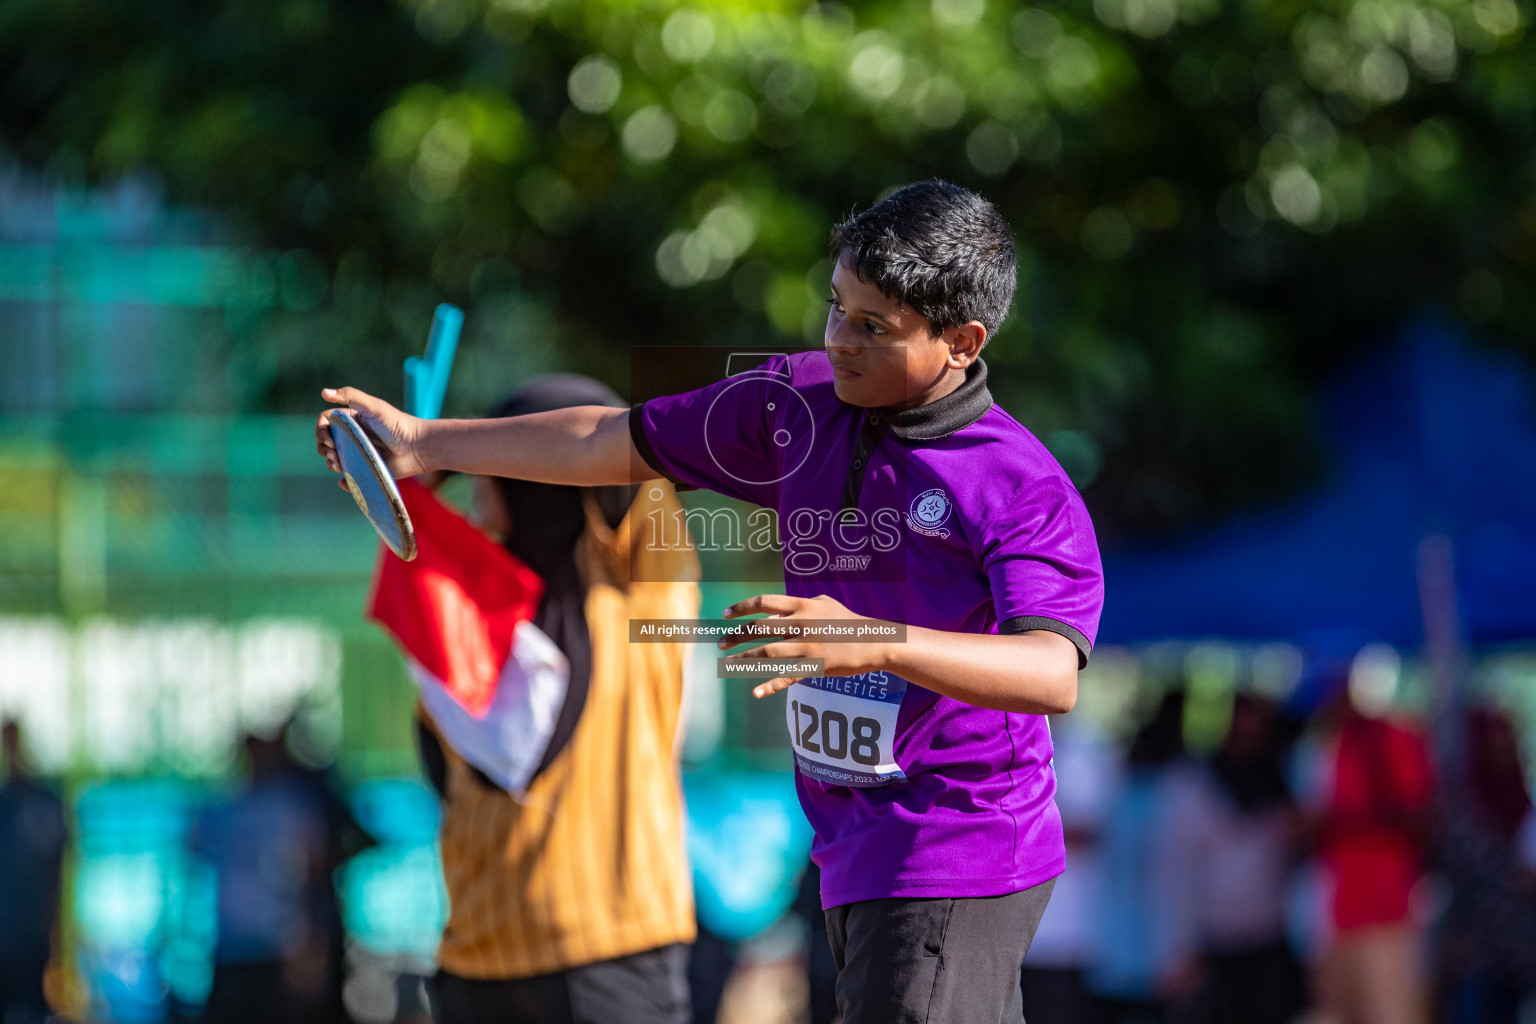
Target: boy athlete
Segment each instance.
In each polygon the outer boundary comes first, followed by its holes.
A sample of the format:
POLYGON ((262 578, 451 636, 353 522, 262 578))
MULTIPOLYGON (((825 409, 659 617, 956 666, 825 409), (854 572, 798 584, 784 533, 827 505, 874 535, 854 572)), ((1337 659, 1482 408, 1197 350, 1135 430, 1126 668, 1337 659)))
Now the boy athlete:
MULTIPOLYGON (((1020 967, 1065 857, 1045 715, 1070 711, 1099 620, 1103 581, 1093 527, 1078 493, 1042 444, 991 400, 980 351, 1008 313, 1016 278, 1015 250, 1007 226, 991 204, 962 188, 937 181, 908 185, 834 230, 835 267, 823 350, 774 357, 753 372, 622 411, 591 406, 489 421, 421 421, 354 389, 326 390, 323 398, 353 407, 398 477, 440 468, 589 487, 666 477, 774 508, 784 534, 786 594, 755 596, 724 611, 727 618, 762 612, 786 637, 731 658, 823 658, 825 676, 797 681, 786 707, 802 805, 812 823, 844 1024, 933 1021, 957 1024, 1021 1020, 1020 967), (821 642, 792 635, 797 621, 858 617, 908 623, 902 642, 821 642)), ((325 412, 317 424, 317 448, 339 472, 325 412)), ((759 698, 789 687, 795 680, 778 677, 755 687, 759 698)))

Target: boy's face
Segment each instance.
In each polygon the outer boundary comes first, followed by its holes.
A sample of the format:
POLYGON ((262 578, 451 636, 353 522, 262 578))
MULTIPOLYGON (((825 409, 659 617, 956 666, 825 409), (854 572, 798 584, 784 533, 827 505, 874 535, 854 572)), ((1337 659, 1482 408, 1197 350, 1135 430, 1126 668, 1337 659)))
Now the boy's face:
POLYGON ((830 307, 823 343, 834 368, 834 386, 837 397, 848 404, 869 408, 913 408, 953 390, 943 386, 951 370, 970 365, 985 339, 985 328, 975 322, 935 335, 929 319, 859 277, 843 258, 838 260, 832 276, 830 307))

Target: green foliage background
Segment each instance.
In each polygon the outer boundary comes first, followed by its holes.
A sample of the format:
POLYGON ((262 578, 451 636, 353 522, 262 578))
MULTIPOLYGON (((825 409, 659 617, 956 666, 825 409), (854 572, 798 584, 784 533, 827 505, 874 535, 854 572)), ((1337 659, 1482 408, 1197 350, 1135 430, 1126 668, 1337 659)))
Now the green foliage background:
POLYGON ((1022 259, 1017 309, 988 352, 1001 402, 1041 435, 1085 488, 1105 537, 1169 530, 1293 490, 1322 468, 1308 401, 1318 378, 1341 359, 1431 302, 1528 351, 1536 322, 1536 64, 1530 0, 903 0, 845 5, 745 0, 683 4, 650 0, 223 0, 11 0, 0 8, 0 138, 15 157, 74 181, 152 170, 177 200, 222 212, 247 244, 288 250, 285 302, 259 327, 239 362, 239 402, 263 410, 308 409, 317 383, 346 380, 395 394, 400 357, 419 347, 433 301, 465 303, 472 323, 449 409, 475 413, 523 373, 558 364, 625 385, 630 345, 820 339, 829 225, 897 184, 935 174, 973 187, 998 203, 1020 236, 1022 259))

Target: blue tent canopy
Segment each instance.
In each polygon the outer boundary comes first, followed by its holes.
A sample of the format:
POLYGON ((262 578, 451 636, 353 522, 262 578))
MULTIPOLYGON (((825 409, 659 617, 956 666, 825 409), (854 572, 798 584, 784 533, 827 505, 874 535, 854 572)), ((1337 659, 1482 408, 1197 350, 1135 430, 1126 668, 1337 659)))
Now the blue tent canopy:
POLYGON ((1495 643, 1536 637, 1536 390, 1530 365, 1519 357, 1474 346, 1456 327, 1426 318, 1407 327, 1396 341, 1340 374, 1323 392, 1323 421, 1335 458, 1329 481, 1319 491, 1282 507, 1232 520, 1178 541, 1106 556, 1106 606, 1098 640, 1110 643, 1221 637, 1237 640, 1296 640, 1336 634, 1412 647, 1423 639, 1415 566, 1420 540, 1441 533, 1453 540, 1461 625, 1474 643, 1495 643))

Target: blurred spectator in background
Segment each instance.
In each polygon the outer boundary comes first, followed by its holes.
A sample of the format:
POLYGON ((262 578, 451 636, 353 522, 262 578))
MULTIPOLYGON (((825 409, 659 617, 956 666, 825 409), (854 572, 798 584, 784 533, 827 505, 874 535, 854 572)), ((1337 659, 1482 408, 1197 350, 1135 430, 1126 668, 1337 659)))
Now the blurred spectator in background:
POLYGON ((1119 791, 1122 767, 1120 754, 1091 720, 1073 715, 1052 717, 1053 770, 1057 778, 1056 802, 1063 820, 1067 865, 1058 880, 1033 941, 1022 974, 1024 1017, 1032 1024, 1069 1024, 1089 1020, 1089 1002, 1082 976, 1091 954, 1102 886, 1101 841, 1111 806, 1119 791))
POLYGON ((1450 887, 1450 899, 1441 923, 1441 1020, 1446 1024, 1517 1024, 1521 1003, 1536 986, 1536 865, 1522 863, 1519 837, 1533 820, 1532 803, 1516 730, 1507 716, 1492 709, 1476 708, 1469 713, 1460 769, 1444 811, 1439 864, 1450 887))
MULTIPOLYGON (((792 912, 806 921, 808 938, 807 967, 809 1024, 832 1024, 837 1019, 836 990, 837 967, 831 949, 825 914, 822 908, 820 892, 820 869, 809 860, 800 882, 792 912)), ((713 1019, 697 1015, 700 1024, 713 1019)))
POLYGON ((1307 774, 1314 782, 1308 801, 1317 856, 1327 895, 1327 915, 1316 976, 1318 1003, 1340 1024, 1420 1024, 1428 1018, 1421 913, 1416 904, 1432 817, 1433 776, 1427 744, 1417 729, 1388 719, 1383 703, 1361 688, 1358 671, 1351 680, 1333 680, 1334 694, 1317 719, 1316 765, 1307 774))
POLYGON ((295 747, 292 739, 298 720, 295 714, 284 725, 281 736, 286 772, 322 821, 323 839, 320 868, 307 877, 304 899, 311 928, 317 933, 309 945, 318 955, 310 970, 319 980, 305 1000, 299 1024, 342 1024, 351 1019, 344 1002, 344 990, 347 979, 347 935, 336 880, 343 863, 376 843, 375 838, 364 829, 340 795, 333 773, 334 766, 310 767, 288 755, 295 747))
POLYGON ((1299 859, 1302 836, 1301 816, 1282 772, 1285 736, 1275 703, 1259 695, 1240 691, 1234 698, 1229 728, 1222 744, 1191 785, 1180 788, 1169 805, 1167 823, 1172 864, 1171 879, 1195 913, 1178 919, 1193 931, 1176 943, 1179 948, 1203 953, 1199 964, 1184 963, 1177 973, 1186 979, 1204 974, 1206 1019, 1223 1024, 1286 1024, 1302 1011, 1306 999, 1304 974, 1286 939, 1286 910, 1291 871, 1299 859))
POLYGON ((201 1018, 209 1024, 268 1024, 273 1021, 320 1024, 342 1019, 338 998, 341 964, 335 963, 337 914, 332 876, 335 866, 333 823, 326 801, 318 797, 307 773, 291 759, 280 735, 271 739, 249 734, 243 743, 250 777, 235 797, 202 812, 191 832, 191 850, 211 864, 217 876, 217 932, 213 984, 201 1018))
MULTIPOLYGON (((462 758, 422 712, 417 734, 425 770, 443 802, 440 844, 451 913, 439 948, 439 972, 432 985, 434 1013, 441 1024, 688 1024, 687 956, 695 925, 676 750, 683 690, 684 643, 630 643, 630 619, 698 617, 698 562, 690 544, 663 549, 647 543, 646 516, 672 517, 682 510, 673 490, 661 481, 587 489, 477 476, 474 480, 476 522, 544 581, 544 592, 532 623, 557 645, 569 663, 569 686, 552 738, 524 793, 515 798, 462 758)), ((490 413, 497 418, 581 405, 623 405, 609 389, 589 378, 559 373, 528 383, 490 413)))
POLYGON ((1167 812, 1194 779, 1194 770, 1187 759, 1183 737, 1185 691, 1177 689, 1164 693, 1150 720, 1135 735, 1127 755, 1124 783, 1107 816, 1101 847, 1102 893, 1094 923, 1093 945, 1083 977, 1104 1024, 1161 1024, 1169 1002, 1187 996, 1196 979, 1179 974, 1192 963, 1194 950, 1186 945, 1192 930, 1188 922, 1195 912, 1178 877, 1179 861, 1171 846, 1167 812))
MULTIPOLYGON (((703 920, 698 920, 696 930, 696 936, 690 953, 687 975, 693 1024, 714 1024, 719 1017, 727 987, 740 959, 740 942, 727 939, 713 932, 703 920)), ((811 964, 807 961, 808 973, 811 964)))
POLYGON ((699 921, 689 958, 687 977, 692 1021, 696 1024, 714 1024, 719 1015, 727 986, 739 960, 740 952, 739 943, 728 940, 712 932, 703 921, 699 921))
POLYGON ((44 975, 52 953, 59 919, 61 869, 67 834, 64 806, 58 795, 36 778, 23 757, 21 729, 16 721, 7 718, 0 726, 0 756, 6 775, 0 790, 0 1021, 4 1024, 40 1024, 50 1013, 44 990, 44 975))

